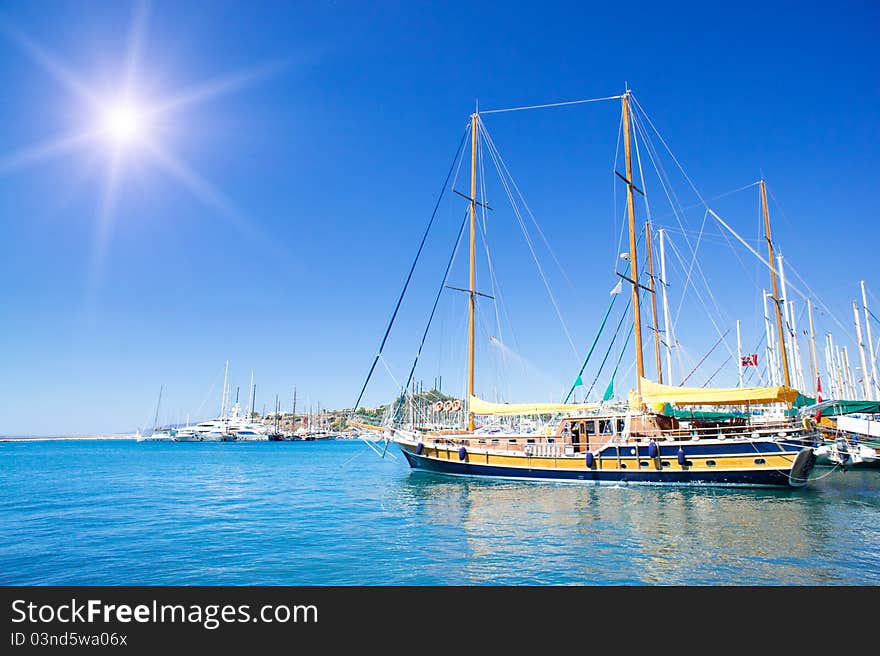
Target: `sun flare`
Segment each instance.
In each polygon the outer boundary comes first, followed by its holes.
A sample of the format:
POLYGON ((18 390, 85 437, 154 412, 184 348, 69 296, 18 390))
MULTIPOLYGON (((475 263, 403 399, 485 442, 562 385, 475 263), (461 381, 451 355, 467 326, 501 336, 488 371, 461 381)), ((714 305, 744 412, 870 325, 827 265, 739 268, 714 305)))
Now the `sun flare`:
POLYGON ((101 131, 109 141, 118 146, 128 146, 144 136, 146 129, 146 124, 144 116, 133 104, 122 102, 107 106, 104 110, 100 119, 101 131))

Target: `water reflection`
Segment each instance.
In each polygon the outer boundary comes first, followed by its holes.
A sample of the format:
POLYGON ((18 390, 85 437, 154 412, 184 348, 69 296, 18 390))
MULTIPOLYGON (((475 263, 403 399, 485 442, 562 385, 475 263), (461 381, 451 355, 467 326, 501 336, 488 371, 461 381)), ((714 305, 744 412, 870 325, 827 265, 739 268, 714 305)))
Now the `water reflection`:
POLYGON ((875 472, 852 472, 828 477, 809 490, 728 489, 704 487, 598 486, 453 478, 414 472, 401 483, 401 503, 431 526, 443 526, 460 533, 466 549, 460 550, 467 583, 584 584, 858 584, 880 581, 877 553, 872 543, 880 530, 880 509, 875 472), (841 566, 841 553, 852 566, 841 566))

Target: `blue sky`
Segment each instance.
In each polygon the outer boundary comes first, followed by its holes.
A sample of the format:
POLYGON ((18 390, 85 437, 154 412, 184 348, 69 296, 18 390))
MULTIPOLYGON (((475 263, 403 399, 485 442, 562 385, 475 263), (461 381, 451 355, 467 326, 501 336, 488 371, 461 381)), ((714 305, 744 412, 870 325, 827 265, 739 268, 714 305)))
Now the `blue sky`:
MULTIPOLYGON (((763 175, 768 181, 775 239, 790 263, 837 319, 817 312, 820 357, 825 330, 848 347, 855 367, 851 308, 861 279, 880 297, 876 272, 878 137, 878 7, 869 1, 811 7, 798 3, 689 4, 634 3, 628 12, 609 3, 99 2, 8 2, 0 8, 0 216, 6 248, 0 262, 4 363, 0 386, 0 435, 130 430, 151 422, 160 384, 165 388, 161 420, 200 419, 217 413, 225 359, 243 396, 254 369, 259 409, 279 395, 288 408, 296 385, 299 406, 349 407, 357 395, 475 101, 484 109, 617 95, 627 83, 705 199, 749 185, 763 175), (74 88, 81 86, 103 103, 119 96, 128 70, 141 108, 177 99, 147 130, 155 151, 137 144, 121 149, 114 183, 108 181, 115 146, 102 137, 37 153, 34 149, 95 128, 96 111, 74 88)), ((499 332, 492 303, 481 301, 477 385, 480 395, 508 400, 550 399, 567 390, 596 331, 613 287, 623 195, 612 174, 621 105, 617 102, 484 116, 484 122, 554 251, 533 234, 539 258, 575 347, 571 347, 486 156, 489 247, 505 304, 499 332)), ((745 344, 757 344, 764 331, 757 312, 765 273, 744 249, 733 249, 710 218, 698 256, 721 311, 713 315, 723 331, 741 318, 745 344)), ((453 195, 446 199, 385 354, 393 378, 405 379, 458 226, 465 202, 453 195)), ((445 292, 417 376, 429 385, 442 374, 445 391, 462 391, 465 297, 445 292)), ((683 234, 668 233, 686 263, 670 262, 670 302, 686 355, 674 376, 681 379, 718 338, 695 291, 682 295, 689 257, 683 234)), ((757 189, 751 187, 710 204, 759 248, 757 189)), ((686 211, 682 221, 695 241, 705 212, 668 157, 662 162, 686 211)), ((712 353, 687 383, 733 384, 737 371, 723 348, 712 353)), ((646 185, 657 225, 679 228, 645 157, 646 185)), ((364 403, 380 403, 394 393, 393 379, 381 364, 364 403)), ((466 261, 458 256, 448 284, 466 286, 466 261)), ((632 382, 631 353, 622 359, 618 391, 632 382)), ((481 264, 479 283, 486 289, 489 271, 481 264)), ((467 190, 464 168, 456 188, 467 190)))

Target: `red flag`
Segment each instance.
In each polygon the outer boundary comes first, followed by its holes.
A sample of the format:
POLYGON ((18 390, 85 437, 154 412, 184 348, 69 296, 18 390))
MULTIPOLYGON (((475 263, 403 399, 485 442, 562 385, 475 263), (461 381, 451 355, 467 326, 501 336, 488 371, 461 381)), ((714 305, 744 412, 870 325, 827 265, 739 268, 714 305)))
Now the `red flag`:
MULTIPOLYGON (((816 400, 818 404, 822 402, 822 393, 821 378, 819 374, 817 374, 817 396, 816 400)), ((821 409, 817 409, 815 418, 817 422, 821 419, 821 409)))
POLYGON ((745 367, 750 366, 758 366, 758 354, 750 354, 748 355, 741 356, 741 366, 745 367))

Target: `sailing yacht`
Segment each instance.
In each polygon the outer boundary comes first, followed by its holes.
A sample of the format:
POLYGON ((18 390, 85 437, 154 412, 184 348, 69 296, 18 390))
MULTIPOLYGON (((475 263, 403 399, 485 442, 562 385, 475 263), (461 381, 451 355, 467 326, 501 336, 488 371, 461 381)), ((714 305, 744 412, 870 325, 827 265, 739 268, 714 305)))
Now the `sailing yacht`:
POLYGON ((149 434, 142 434, 139 429, 136 434, 136 442, 148 442, 171 441, 175 440, 176 430, 173 428, 157 428, 158 419, 164 385, 160 387, 152 430, 149 434))
MULTIPOLYGON (((475 298, 483 295, 475 288, 475 263, 476 207, 485 204, 477 199, 477 159, 479 134, 485 135, 479 110, 470 117, 471 167, 469 206, 470 261, 468 290, 469 300, 466 426, 458 430, 434 430, 393 420, 385 425, 385 443, 396 443, 412 469, 462 476, 537 480, 630 483, 800 487, 806 484, 816 459, 812 446, 818 436, 813 425, 792 418, 781 412, 752 421, 752 412, 744 413, 738 409, 790 407, 799 391, 789 386, 786 362, 786 384, 768 387, 699 388, 663 385, 654 307, 658 381, 647 379, 643 361, 640 291, 648 291, 654 302, 653 274, 649 272, 650 288, 640 284, 633 192, 642 193, 634 184, 631 147, 630 90, 613 98, 621 101, 625 174, 616 173, 625 182, 629 237, 629 276, 617 274, 630 284, 637 384, 626 401, 608 401, 597 404, 575 403, 491 403, 477 397, 474 386, 475 298), (498 417, 532 418, 541 422, 539 429, 527 431, 492 421, 498 417), (705 412, 706 405, 722 412, 705 412)), ((773 255, 763 182, 761 186, 771 263, 773 255)))

